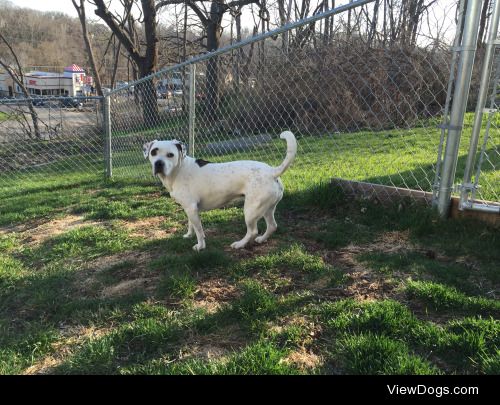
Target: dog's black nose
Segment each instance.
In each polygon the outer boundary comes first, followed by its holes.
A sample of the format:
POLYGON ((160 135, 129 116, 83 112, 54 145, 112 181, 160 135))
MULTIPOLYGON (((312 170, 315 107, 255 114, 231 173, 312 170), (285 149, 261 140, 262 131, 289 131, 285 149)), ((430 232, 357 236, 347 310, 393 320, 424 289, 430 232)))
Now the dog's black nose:
POLYGON ((164 162, 161 160, 159 160, 155 162, 154 167, 154 173, 155 175, 159 173, 163 173, 164 169, 164 162))

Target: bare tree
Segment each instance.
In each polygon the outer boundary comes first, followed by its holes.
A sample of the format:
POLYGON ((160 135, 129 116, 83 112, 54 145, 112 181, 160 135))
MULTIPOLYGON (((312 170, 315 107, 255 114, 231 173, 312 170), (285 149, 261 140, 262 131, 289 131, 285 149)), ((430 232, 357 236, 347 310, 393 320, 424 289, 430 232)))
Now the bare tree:
MULTIPOLYGON (((240 9, 244 6, 254 3, 259 4, 259 0, 236 0, 226 3, 226 0, 212 0, 210 3, 210 8, 206 9, 203 4, 204 0, 163 0, 156 3, 156 9, 158 10, 165 6, 170 5, 184 3, 192 9, 199 19, 206 33, 207 39, 207 43, 206 47, 209 52, 219 49, 221 43, 222 23, 224 15, 231 10, 236 9, 240 9)), ((220 99, 218 65, 218 57, 212 57, 207 62, 206 82, 207 96, 207 113, 209 117, 216 119, 220 99)))
MULTIPOLYGON (((29 92, 25 85, 25 79, 23 69, 16 53, 3 34, 0 31, 0 42, 4 44, 8 49, 11 58, 15 64, 15 68, 12 68, 9 63, 5 60, 0 59, 0 64, 5 70, 21 90, 25 98, 30 99, 30 95, 29 92)), ((39 126, 39 120, 38 115, 31 101, 28 99, 27 103, 33 126, 33 131, 36 138, 41 138, 41 134, 39 126)), ((28 133, 31 134, 31 127, 28 133)))
MULTIPOLYGON (((278 0, 278 4, 279 22, 281 26, 283 26, 290 22, 291 13, 291 9, 293 4, 293 0, 288 0, 288 4, 285 6, 286 0, 278 0)), ((289 34, 287 30, 282 36, 282 47, 284 52, 288 52, 289 42, 289 34)))
POLYGON ((89 36, 87 28, 86 14, 85 7, 85 0, 79 0, 79 5, 76 0, 72 0, 73 5, 77 11, 79 19, 81 24, 83 37, 94 78, 97 92, 98 95, 102 96, 103 94, 101 80, 99 72, 96 66, 95 58, 91 42, 89 36))
POLYGON ((486 30, 487 20, 488 22, 488 17, 491 11, 490 9, 493 3, 489 0, 484 0, 483 3, 480 21, 480 24, 478 38, 478 47, 484 46, 483 45, 483 41, 486 30))
MULTIPOLYGON (((94 0, 96 8, 95 14, 103 20, 123 46, 138 69, 140 79, 146 77, 156 72, 158 63, 158 56, 157 11, 154 0, 141 0, 141 5, 143 33, 145 40, 145 48, 144 53, 141 53, 139 40, 135 25, 136 21, 131 12, 135 0, 121 0, 126 10, 125 16, 120 21, 116 15, 112 14, 103 0, 94 0)), ((139 93, 142 97, 143 107, 143 118, 147 126, 155 126, 159 121, 159 116, 158 105, 156 99, 156 91, 153 78, 144 81, 135 87, 135 91, 139 93)))

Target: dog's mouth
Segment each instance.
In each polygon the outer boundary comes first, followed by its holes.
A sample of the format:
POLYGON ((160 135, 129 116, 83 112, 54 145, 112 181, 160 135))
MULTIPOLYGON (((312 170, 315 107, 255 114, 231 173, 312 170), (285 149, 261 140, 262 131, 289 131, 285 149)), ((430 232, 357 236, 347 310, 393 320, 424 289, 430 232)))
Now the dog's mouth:
POLYGON ((155 176, 158 175, 164 175, 165 163, 164 165, 163 161, 159 160, 160 161, 156 161, 154 165, 153 172, 155 176))

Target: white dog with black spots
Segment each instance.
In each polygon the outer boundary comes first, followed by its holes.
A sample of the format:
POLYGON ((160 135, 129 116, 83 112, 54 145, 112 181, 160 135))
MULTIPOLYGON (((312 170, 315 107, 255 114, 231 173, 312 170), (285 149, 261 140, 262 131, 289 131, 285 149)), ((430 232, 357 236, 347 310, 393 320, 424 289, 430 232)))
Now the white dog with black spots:
POLYGON ((144 144, 143 149, 144 157, 151 162, 153 174, 158 176, 174 200, 182 206, 188 217, 188 232, 183 236, 187 238, 192 237, 194 232, 197 238, 197 244, 192 247, 196 252, 206 248, 205 236, 200 218, 200 212, 219 208, 239 198, 244 198, 244 211, 247 233, 242 239, 231 244, 231 248, 238 249, 243 248, 252 242, 263 243, 276 231, 277 225, 274 216, 276 207, 283 196, 284 188, 279 176, 283 174, 291 164, 296 156, 297 144, 294 134, 286 130, 279 136, 287 141, 287 152, 284 160, 278 167, 272 167, 264 163, 255 161, 235 161, 224 163, 212 163, 187 156, 185 145, 176 140, 162 141, 157 140, 144 144), (263 235, 258 236, 257 223, 261 218, 265 219, 267 227, 263 235))

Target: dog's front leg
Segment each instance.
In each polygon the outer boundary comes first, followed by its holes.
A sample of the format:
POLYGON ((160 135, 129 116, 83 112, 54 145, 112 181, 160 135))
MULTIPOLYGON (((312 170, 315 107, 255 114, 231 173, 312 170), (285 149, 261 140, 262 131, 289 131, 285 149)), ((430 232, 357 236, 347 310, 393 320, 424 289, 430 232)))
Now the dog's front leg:
POLYGON ((188 217, 189 223, 193 228, 196 234, 197 240, 197 244, 193 246, 193 250, 199 251, 205 248, 205 237, 200 217, 199 218, 199 213, 197 204, 195 204, 185 207, 185 211, 188 217))
POLYGON ((188 232, 182 236, 184 237, 182 238, 188 238, 192 237, 194 232, 194 228, 191 222, 188 217, 188 232))

